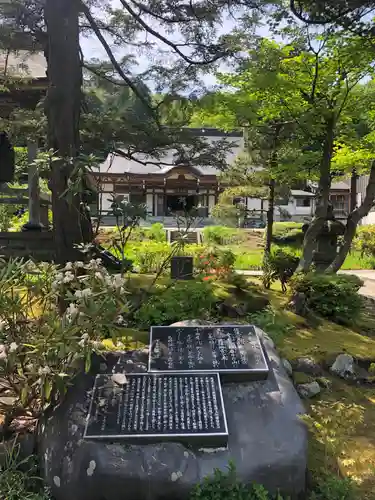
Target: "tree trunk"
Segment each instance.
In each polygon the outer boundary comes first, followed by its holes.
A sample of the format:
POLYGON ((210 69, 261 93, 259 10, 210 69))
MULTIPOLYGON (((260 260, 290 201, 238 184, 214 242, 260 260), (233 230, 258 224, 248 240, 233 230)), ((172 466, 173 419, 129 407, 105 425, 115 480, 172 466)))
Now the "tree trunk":
POLYGON ((320 166, 320 175, 316 201, 316 206, 315 215, 305 235, 303 245, 303 252, 296 272, 307 272, 311 266, 317 238, 322 229, 327 218, 328 205, 331 182, 330 169, 334 143, 335 131, 335 117, 333 112, 326 118, 326 133, 320 166))
POLYGON ((348 217, 347 223, 343 239, 344 240, 335 259, 331 265, 327 268, 326 273, 336 273, 342 266, 351 248, 352 242, 355 236, 358 224, 362 218, 366 216, 374 205, 375 201, 375 162, 373 162, 366 191, 366 195, 361 205, 352 211, 348 217))
POLYGON ((80 194, 67 197, 63 193, 68 189, 68 182, 73 170, 72 160, 77 156, 79 149, 79 126, 81 102, 82 68, 80 59, 79 42, 79 2, 72 0, 46 0, 45 7, 45 21, 47 26, 48 40, 47 57, 49 85, 46 104, 46 113, 48 121, 48 131, 49 147, 54 150, 61 160, 53 162, 51 170, 51 180, 53 220, 57 261, 61 263, 78 258, 79 254, 74 245, 84 242, 91 241, 92 235, 91 223, 83 213, 80 194))
POLYGON ((269 194, 268 201, 267 220, 266 237, 265 250, 265 256, 269 255, 271 251, 272 239, 273 232, 274 214, 275 187, 275 180, 271 178, 269 185, 269 194))
POLYGON ((351 180, 350 193, 350 203, 349 212, 352 213, 357 207, 357 178, 358 178, 355 167, 352 170, 351 180))

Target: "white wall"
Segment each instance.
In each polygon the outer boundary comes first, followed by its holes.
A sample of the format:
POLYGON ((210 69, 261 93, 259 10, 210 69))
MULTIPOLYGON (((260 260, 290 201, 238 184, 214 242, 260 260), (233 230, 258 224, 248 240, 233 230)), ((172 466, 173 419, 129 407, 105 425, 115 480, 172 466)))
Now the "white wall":
POLYGON ((208 200, 208 212, 210 216, 211 214, 212 210, 215 205, 215 195, 209 195, 208 200))
POLYGON ((101 191, 99 195, 99 206, 98 208, 103 212, 111 211, 111 205, 113 197, 114 191, 114 185, 109 183, 106 183, 101 185, 101 191))
MULTIPOLYGON (((297 206, 295 198, 291 197, 287 205, 276 205, 274 212, 274 218, 277 222, 281 219, 280 212, 279 208, 287 212, 291 215, 292 219, 291 220, 295 219, 299 221, 305 219, 310 218, 312 213, 312 206, 308 207, 303 207, 297 206)), ((256 198, 247 198, 247 210, 261 211, 262 206, 261 200, 256 198)), ((263 204, 263 210, 266 211, 268 210, 268 201, 264 199, 263 204)), ((313 204, 313 200, 311 200, 311 204, 313 204)))
POLYGON ((364 225, 375 224, 375 211, 373 212, 371 212, 365 217, 361 220, 361 225, 364 225))
POLYGON ((149 192, 146 196, 146 200, 147 212, 148 215, 152 215, 153 211, 153 196, 152 192, 150 195, 149 192))

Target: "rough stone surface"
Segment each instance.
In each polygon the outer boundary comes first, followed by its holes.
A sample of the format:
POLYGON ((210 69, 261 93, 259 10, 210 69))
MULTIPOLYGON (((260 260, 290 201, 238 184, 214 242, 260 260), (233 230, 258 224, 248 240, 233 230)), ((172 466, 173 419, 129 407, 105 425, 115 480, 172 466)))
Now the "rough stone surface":
POLYGON ((321 392, 321 389, 319 384, 316 380, 312 382, 298 385, 297 390, 301 397, 305 399, 309 399, 317 395, 321 392))
POLYGON ((339 354, 330 369, 331 372, 337 375, 342 378, 350 378, 355 376, 355 372, 354 359, 351 355, 345 354, 339 354))
POLYGON ((307 357, 303 357, 296 359, 293 364, 293 367, 296 371, 308 374, 315 375, 321 375, 322 373, 322 368, 313 358, 307 357))
POLYGON ((291 377, 293 373, 293 369, 291 364, 286 358, 282 359, 282 363, 285 370, 290 377, 291 377))
POLYGON ((103 442, 82 440, 94 374, 80 377, 69 392, 64 403, 46 418, 44 432, 39 433, 39 451, 45 477, 55 500, 124 500, 177 500, 187 499, 192 487, 206 476, 212 475, 215 468, 225 469, 231 459, 235 463, 239 477, 243 481, 260 483, 274 493, 279 489, 286 495, 297 498, 305 488, 307 437, 306 430, 298 415, 304 412, 303 405, 269 339, 258 329, 265 347, 271 371, 269 378, 265 381, 223 385, 223 393, 230 435, 227 449, 205 450, 188 448, 178 443, 163 443, 151 445, 127 446, 120 442, 103 442))

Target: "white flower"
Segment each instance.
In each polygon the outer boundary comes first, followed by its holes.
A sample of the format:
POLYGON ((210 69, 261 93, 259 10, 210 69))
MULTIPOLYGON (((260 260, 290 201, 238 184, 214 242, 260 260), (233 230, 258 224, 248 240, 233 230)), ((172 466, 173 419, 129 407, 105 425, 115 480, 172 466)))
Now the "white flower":
POLYGON ((78 343, 78 345, 82 348, 83 348, 88 344, 89 340, 89 334, 85 333, 81 336, 81 340, 78 343))
POLYGON ((116 323, 119 325, 125 324, 123 323, 125 322, 124 319, 122 315, 119 315, 116 320, 116 323))
POLYGON ((3 331, 6 325, 6 321, 2 320, 0 320, 0 332, 3 331))
POLYGON ((77 307, 74 303, 70 303, 66 311, 67 316, 72 319, 73 319, 78 315, 79 311, 77 307))
POLYGON ((96 269, 98 267, 97 263, 95 259, 91 259, 89 262, 88 267, 90 269, 96 269))
POLYGON ((96 264, 99 266, 103 265, 102 264, 102 259, 101 258, 97 258, 96 260, 96 264))
POLYGON ((38 371, 38 375, 40 376, 47 375, 51 373, 51 369, 47 366, 43 367, 40 367, 38 371))
POLYGON ((102 281, 103 279, 104 278, 102 273, 98 271, 97 272, 96 271, 94 275, 95 277, 95 278, 102 281))
POLYGON ((81 291, 82 297, 88 297, 92 295, 92 290, 90 288, 86 288, 81 291))
POLYGON ((73 274, 69 271, 68 270, 65 274, 65 275, 63 279, 63 283, 69 283, 73 281, 75 277, 74 278, 74 274, 73 274))
POLYGON ((93 349, 100 349, 102 347, 102 343, 99 341, 92 341, 92 345, 93 349))
POLYGON ((82 292, 81 290, 77 290, 76 292, 75 290, 74 296, 77 298, 82 298, 82 292))
POLYGON ((71 271, 73 268, 73 263, 71 262, 67 262, 64 269, 66 271, 71 271))
POLYGON ((84 268, 84 262, 80 261, 77 261, 73 264, 75 268, 84 268))
POLYGON ((115 275, 113 279, 113 286, 116 288, 120 288, 122 287, 124 283, 124 279, 119 275, 115 275))
POLYGON ((4 344, 0 344, 0 361, 2 360, 6 360, 7 358, 7 353, 6 346, 4 344))
POLYGON ((16 342, 12 342, 9 347, 9 352, 11 353, 16 352, 18 348, 18 344, 16 342))

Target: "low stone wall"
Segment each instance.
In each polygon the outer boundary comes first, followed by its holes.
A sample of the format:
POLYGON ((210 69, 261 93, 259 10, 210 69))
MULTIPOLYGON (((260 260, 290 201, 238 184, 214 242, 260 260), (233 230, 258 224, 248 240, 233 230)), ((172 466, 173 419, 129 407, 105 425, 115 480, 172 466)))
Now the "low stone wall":
POLYGON ((37 232, 29 231, 31 232, 0 232, 0 256, 3 256, 7 258, 13 257, 26 258, 26 259, 31 258, 42 261, 50 261, 54 260, 55 254, 55 249, 53 235, 53 231, 37 232))

